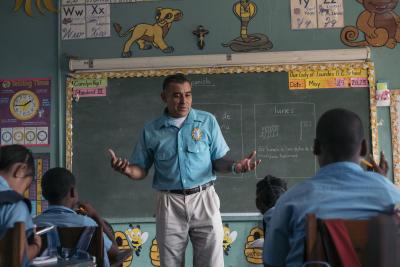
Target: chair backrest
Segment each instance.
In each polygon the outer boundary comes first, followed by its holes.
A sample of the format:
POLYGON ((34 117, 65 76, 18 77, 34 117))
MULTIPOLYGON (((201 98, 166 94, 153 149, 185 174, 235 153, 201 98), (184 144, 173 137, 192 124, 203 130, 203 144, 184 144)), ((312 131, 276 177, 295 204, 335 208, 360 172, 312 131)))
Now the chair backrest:
MULTIPOLYGON (((305 256, 305 262, 310 261, 320 261, 329 262, 331 267, 341 266, 340 260, 335 246, 327 230, 324 225, 324 220, 318 219, 316 218, 315 214, 308 214, 306 220, 306 233, 305 256)), ((369 220, 343 220, 343 223, 347 231, 355 252, 361 265, 364 267, 368 260, 368 238, 369 220)), ((312 266, 311 264, 306 266, 312 266)))
POLYGON ((389 267, 400 266, 400 218, 393 215, 382 214, 371 220, 371 221, 368 233, 369 239, 368 248, 368 252, 369 258, 367 262, 366 267, 389 267))
POLYGON ((8 229, 8 230, 5 234, 0 241, 0 267, 19 267, 22 265, 25 252, 26 237, 25 232, 25 228, 24 223, 20 222, 16 222, 13 228, 8 229))
MULTIPOLYGON (((85 227, 58 227, 57 229, 60 241, 62 247, 69 248, 75 248, 85 227)), ((97 226, 95 231, 92 237, 88 250, 89 254, 96 257, 97 266, 102 267, 104 264, 104 250, 103 231, 101 226, 97 226)), ((42 235, 42 253, 47 246, 47 240, 46 235, 42 235)))

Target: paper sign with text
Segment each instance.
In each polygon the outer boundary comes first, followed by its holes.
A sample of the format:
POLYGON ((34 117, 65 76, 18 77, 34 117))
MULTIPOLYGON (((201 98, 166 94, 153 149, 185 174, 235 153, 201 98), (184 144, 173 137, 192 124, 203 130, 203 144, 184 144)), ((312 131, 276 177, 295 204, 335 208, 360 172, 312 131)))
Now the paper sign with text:
POLYGON ((316 70, 294 71, 289 71, 289 89, 293 90, 306 89, 331 88, 344 88, 365 87, 369 87, 368 79, 368 75, 367 70, 363 69, 350 69, 346 70, 340 69, 332 69, 328 70, 316 70))

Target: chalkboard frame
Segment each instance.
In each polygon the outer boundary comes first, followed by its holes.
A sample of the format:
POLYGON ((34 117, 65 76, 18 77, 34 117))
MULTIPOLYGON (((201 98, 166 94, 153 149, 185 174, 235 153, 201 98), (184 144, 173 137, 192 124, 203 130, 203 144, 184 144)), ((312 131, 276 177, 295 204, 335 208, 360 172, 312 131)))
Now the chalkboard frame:
POLYGON ((70 73, 69 77, 66 81, 66 118, 65 122, 66 140, 66 167, 72 171, 73 151, 73 107, 74 95, 73 97, 74 80, 88 78, 102 78, 113 79, 139 77, 154 77, 165 76, 177 73, 192 74, 231 74, 233 75, 241 73, 289 72, 290 71, 322 70, 339 69, 366 69, 368 74, 369 88, 369 99, 371 140, 372 152, 374 158, 379 152, 378 143, 377 108, 375 94, 376 89, 375 82, 375 71, 373 62, 367 61, 353 61, 355 62, 335 63, 287 64, 262 65, 240 66, 222 66, 218 67, 212 66, 206 67, 184 68, 139 69, 121 71, 115 70, 116 71, 88 72, 70 73))
POLYGON ((391 90, 390 95, 390 114, 391 124, 392 144, 393 162, 393 166, 394 184, 400 185, 400 140, 399 136, 400 126, 400 90, 391 90))

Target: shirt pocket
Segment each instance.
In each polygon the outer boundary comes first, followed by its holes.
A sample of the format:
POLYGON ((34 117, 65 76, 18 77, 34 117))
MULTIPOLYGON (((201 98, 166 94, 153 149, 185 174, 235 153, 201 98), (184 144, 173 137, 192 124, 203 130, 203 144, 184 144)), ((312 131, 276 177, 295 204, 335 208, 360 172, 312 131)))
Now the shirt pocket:
POLYGON ((189 143, 187 147, 187 156, 190 168, 191 168, 191 172, 198 173, 202 173, 203 175, 206 173, 211 173, 211 168, 210 151, 208 145, 203 142, 199 141, 197 142, 189 143))
POLYGON ((209 148, 207 144, 203 142, 197 142, 195 143, 189 143, 188 146, 188 152, 191 153, 196 153, 194 154, 208 152, 209 150, 209 148))

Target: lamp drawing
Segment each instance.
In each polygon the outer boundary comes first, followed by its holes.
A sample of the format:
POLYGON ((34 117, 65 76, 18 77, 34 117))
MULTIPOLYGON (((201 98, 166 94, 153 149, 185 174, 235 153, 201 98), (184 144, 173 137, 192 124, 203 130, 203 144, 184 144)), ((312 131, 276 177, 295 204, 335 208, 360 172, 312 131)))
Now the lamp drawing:
POLYGON ((198 39, 197 44, 199 49, 203 49, 205 45, 205 35, 206 35, 210 32, 201 25, 199 25, 196 30, 195 29, 192 33, 197 36, 198 39))

